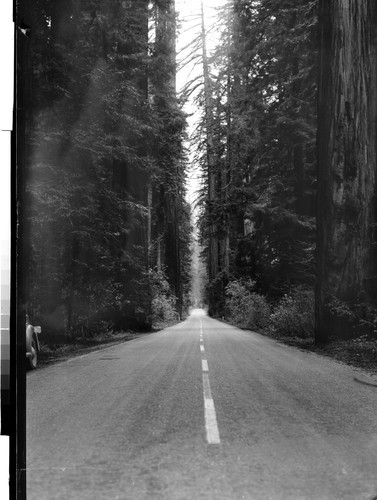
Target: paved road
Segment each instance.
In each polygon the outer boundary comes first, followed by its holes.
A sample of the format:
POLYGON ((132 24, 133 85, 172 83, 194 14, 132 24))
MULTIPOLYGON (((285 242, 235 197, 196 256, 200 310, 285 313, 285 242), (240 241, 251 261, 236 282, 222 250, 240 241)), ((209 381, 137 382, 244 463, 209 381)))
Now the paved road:
POLYGON ((197 309, 186 321, 174 327, 33 372, 28 375, 27 454, 28 500, 145 499, 285 499, 333 499, 368 500, 377 495, 377 382, 363 374, 329 359, 283 346, 256 334, 242 331, 208 317, 197 309))

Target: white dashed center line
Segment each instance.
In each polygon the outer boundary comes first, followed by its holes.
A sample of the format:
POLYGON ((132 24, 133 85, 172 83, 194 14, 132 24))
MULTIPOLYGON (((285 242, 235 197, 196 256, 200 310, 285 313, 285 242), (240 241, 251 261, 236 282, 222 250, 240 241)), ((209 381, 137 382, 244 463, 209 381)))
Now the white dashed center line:
MULTIPOLYGON (((218 427, 214 402, 212 398, 211 392, 208 371, 209 373, 208 363, 207 359, 202 358, 203 384, 204 412, 205 421, 206 437, 208 444, 220 444, 220 439, 218 427)), ((200 350, 204 357, 205 349, 203 343, 203 338, 202 323, 200 326, 200 350)))
POLYGON ((203 387, 204 403, 205 419, 205 423, 207 442, 210 444, 220 444, 220 439, 217 421, 215 408, 211 393, 209 378, 207 373, 203 373, 203 387))

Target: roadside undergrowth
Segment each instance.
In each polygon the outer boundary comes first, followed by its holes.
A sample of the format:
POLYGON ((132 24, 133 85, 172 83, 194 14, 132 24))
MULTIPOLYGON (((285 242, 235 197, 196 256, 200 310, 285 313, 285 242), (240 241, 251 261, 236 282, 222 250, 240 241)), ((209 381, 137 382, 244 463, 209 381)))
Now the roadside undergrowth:
POLYGON ((360 327, 360 334, 356 330, 352 338, 344 339, 330 337, 329 342, 323 345, 315 345, 314 334, 314 293, 312 289, 305 287, 298 287, 289 293, 284 294, 277 302, 273 303, 267 301, 266 297, 255 292, 252 280, 237 280, 232 282, 227 286, 226 313, 225 319, 234 325, 242 329, 253 330, 263 335, 273 338, 279 342, 304 350, 313 352, 330 357, 339 361, 377 374, 377 340, 376 335, 366 334, 360 327))
POLYGON ((152 334, 162 329, 177 323, 177 321, 156 323, 149 331, 130 331, 110 332, 99 333, 91 337, 63 338, 52 338, 47 341, 40 338, 40 350, 38 358, 38 362, 39 366, 43 366, 62 361, 97 350, 101 349, 132 340, 141 336, 152 334))

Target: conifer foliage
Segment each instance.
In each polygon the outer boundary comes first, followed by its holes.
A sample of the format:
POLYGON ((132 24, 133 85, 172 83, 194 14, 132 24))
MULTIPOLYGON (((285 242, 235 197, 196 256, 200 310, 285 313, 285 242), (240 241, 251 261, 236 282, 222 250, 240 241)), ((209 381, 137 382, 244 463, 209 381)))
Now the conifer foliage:
POLYGON ((247 276, 255 282, 256 289, 273 299, 279 297, 291 287, 300 284, 312 285, 314 276, 315 204, 315 167, 316 23, 316 3, 308 0, 279 2, 265 1, 236 0, 227 5, 221 15, 223 29, 222 42, 211 58, 213 131, 216 197, 202 208, 202 232, 204 240, 208 240, 210 224, 215 225, 218 253, 218 272, 209 283, 210 310, 216 314, 223 308, 224 292, 229 280, 247 276))
POLYGON ((147 326, 151 320, 154 287, 151 282, 151 272, 156 268, 167 275, 169 302, 179 312, 186 301, 189 263, 188 247, 190 243, 189 211, 184 199, 184 157, 181 144, 185 123, 171 84, 175 73, 174 49, 175 27, 165 19, 174 19, 174 2, 121 1, 77 0, 33 0, 28 7, 33 32, 28 49, 31 70, 29 83, 25 83, 28 100, 26 127, 26 156, 24 170, 26 189, 25 204, 28 208, 26 223, 30 228, 24 269, 28 274, 28 313, 44 326, 44 331, 91 332, 103 321, 111 322, 118 328, 147 326), (156 76, 156 68, 169 77, 164 80, 156 76), (165 218, 160 213, 161 207, 172 209, 165 218), (180 245, 171 250, 171 241, 179 241, 180 245))
POLYGON ((375 336, 377 329, 377 314, 375 306, 377 277, 376 238, 376 149, 377 82, 376 63, 377 44, 376 25, 377 14, 375 1, 329 0, 230 0, 220 14, 221 40, 216 50, 207 60, 209 68, 203 71, 205 88, 198 100, 203 108, 203 119, 196 136, 202 137, 202 156, 198 157, 205 179, 201 200, 201 233, 208 264, 208 303, 210 315, 222 315, 242 292, 251 297, 266 298, 274 310, 269 321, 276 328, 279 321, 289 324, 300 315, 305 332, 311 332, 317 342, 328 341, 331 336, 347 338, 364 332, 375 336), (310 315, 302 315, 299 311, 310 305, 310 315))

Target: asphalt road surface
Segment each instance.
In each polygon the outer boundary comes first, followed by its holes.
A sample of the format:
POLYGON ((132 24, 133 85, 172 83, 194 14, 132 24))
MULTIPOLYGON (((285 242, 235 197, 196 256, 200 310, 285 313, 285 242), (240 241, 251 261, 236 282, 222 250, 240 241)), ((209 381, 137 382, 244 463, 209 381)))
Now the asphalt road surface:
POLYGON ((326 358, 284 346, 254 333, 240 330, 207 317, 201 310, 195 310, 189 318, 176 326, 29 373, 27 383, 27 472, 28 500, 136 499, 332 499, 369 500, 377 495, 377 381, 363 373, 326 358))

